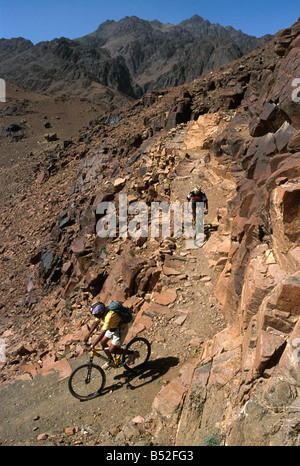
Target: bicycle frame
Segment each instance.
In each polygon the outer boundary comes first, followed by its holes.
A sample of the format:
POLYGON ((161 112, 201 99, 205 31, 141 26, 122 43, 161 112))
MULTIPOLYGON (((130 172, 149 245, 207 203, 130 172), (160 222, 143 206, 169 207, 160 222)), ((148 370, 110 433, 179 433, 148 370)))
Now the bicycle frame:
MULTIPOLYGON (((90 363, 92 363, 94 358, 94 357, 98 357, 104 359, 105 361, 109 361, 109 359, 106 355, 106 357, 99 353, 99 351, 104 351, 104 348, 100 347, 98 348, 92 348, 90 354, 90 363)), ((121 363, 121 354, 111 354, 113 363, 115 365, 111 366, 116 368, 125 365, 121 363)))

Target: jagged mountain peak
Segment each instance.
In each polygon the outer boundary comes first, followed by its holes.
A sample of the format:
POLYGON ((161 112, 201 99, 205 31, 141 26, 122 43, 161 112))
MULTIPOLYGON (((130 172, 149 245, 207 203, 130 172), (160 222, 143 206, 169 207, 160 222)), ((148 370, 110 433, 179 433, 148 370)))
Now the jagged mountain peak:
POLYGON ((210 20, 206 20, 202 17, 197 14, 194 14, 193 16, 188 19, 185 20, 178 24, 194 24, 198 25, 203 23, 212 24, 208 21, 210 20))

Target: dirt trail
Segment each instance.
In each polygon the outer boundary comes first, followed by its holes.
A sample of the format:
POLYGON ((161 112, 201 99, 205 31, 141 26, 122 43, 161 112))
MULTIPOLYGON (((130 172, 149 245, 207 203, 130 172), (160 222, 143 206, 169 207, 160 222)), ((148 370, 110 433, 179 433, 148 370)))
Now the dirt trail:
MULTIPOLYGON (((67 386, 67 379, 60 380, 57 372, 47 376, 38 375, 32 380, 20 380, 1 389, 0 407, 0 445, 124 445, 123 427, 130 420, 139 416, 146 420, 142 434, 137 436, 137 431, 127 432, 130 445, 147 445, 159 442, 159 445, 174 446, 176 429, 171 425, 156 440, 151 433, 151 414, 153 400, 160 390, 177 375, 182 366, 196 357, 205 338, 210 338, 225 326, 220 306, 213 293, 218 274, 212 271, 202 248, 186 249, 185 237, 176 240, 176 257, 180 257, 175 266, 186 278, 174 276, 166 277, 167 286, 176 288, 178 299, 167 318, 163 316, 155 316, 153 326, 142 334, 152 342, 152 353, 150 362, 144 373, 131 378, 121 369, 108 372, 106 387, 100 397, 86 402, 81 402, 70 395, 67 386), (69 437, 65 432, 66 428, 74 429, 69 437)), ((188 153, 180 167, 180 173, 171 181, 171 198, 184 202, 188 193, 195 185, 200 183, 206 191, 209 201, 209 214, 205 219, 205 223, 213 223, 221 200, 224 206, 226 194, 220 185, 213 184, 204 168, 204 157, 208 153, 184 142, 189 134, 185 127, 168 143, 188 153)), ((69 360, 73 368, 80 364, 87 356, 69 360)), ((194 138, 200 135, 193 133, 194 138)))

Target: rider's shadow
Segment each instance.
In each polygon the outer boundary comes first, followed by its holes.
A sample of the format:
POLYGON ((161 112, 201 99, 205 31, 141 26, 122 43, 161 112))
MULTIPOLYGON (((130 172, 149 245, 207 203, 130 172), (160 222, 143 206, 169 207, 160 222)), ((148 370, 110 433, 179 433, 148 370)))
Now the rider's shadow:
POLYGON ((126 371, 122 373, 115 376, 114 378, 117 382, 109 386, 106 386, 100 395, 117 390, 125 386, 128 389, 134 390, 152 382, 166 374, 170 368, 178 364, 179 359, 175 357, 168 357, 149 361, 146 365, 141 368, 134 371, 126 371))
POLYGON ((208 240, 213 232, 218 230, 218 225, 214 225, 210 223, 208 223, 204 225, 204 233, 205 241, 209 241, 208 240))

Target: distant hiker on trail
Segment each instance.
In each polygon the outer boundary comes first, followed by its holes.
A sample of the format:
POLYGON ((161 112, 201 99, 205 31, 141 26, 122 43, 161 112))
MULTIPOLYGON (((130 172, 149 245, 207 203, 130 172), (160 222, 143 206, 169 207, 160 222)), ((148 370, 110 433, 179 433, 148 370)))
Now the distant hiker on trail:
POLYGON ((136 351, 126 350, 120 347, 122 344, 128 331, 128 324, 132 319, 132 312, 130 308, 124 306, 118 301, 113 301, 107 308, 103 302, 95 302, 90 308, 90 312, 96 319, 87 335, 83 338, 86 344, 92 334, 101 322, 103 323, 99 336, 97 337, 92 346, 95 347, 99 342, 104 350, 110 361, 102 366, 103 369, 107 369, 114 365, 112 354, 128 354, 127 364, 132 364, 135 359, 139 357, 139 353, 136 351), (108 348, 107 345, 109 340, 111 340, 110 346, 108 348))
POLYGON ((205 207, 204 215, 208 214, 208 201, 207 197, 205 193, 201 188, 197 186, 189 193, 187 197, 188 201, 192 200, 192 217, 193 225, 195 225, 196 219, 196 208, 197 202, 203 202, 205 207))

